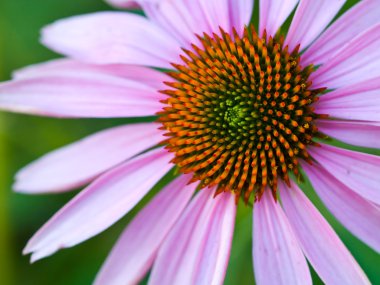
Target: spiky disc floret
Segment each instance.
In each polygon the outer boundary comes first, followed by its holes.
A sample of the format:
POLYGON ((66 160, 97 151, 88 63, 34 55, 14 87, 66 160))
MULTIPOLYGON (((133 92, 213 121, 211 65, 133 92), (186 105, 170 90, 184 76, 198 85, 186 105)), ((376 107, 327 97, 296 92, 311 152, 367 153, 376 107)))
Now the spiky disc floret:
POLYGON ((192 51, 184 50, 185 55, 181 55, 184 65, 172 64, 177 71, 169 73, 174 80, 166 83, 170 88, 161 92, 168 95, 163 111, 159 113, 159 119, 167 133, 168 138, 165 142, 169 150, 175 153, 174 163, 185 173, 193 173, 193 181, 201 180, 201 187, 218 185, 218 192, 231 191, 248 201, 252 193, 258 199, 268 185, 275 193, 279 177, 289 184, 288 171, 299 174, 299 159, 311 160, 306 147, 312 143, 312 139, 318 132, 314 122, 317 116, 310 105, 317 100, 317 96, 322 90, 310 90, 311 82, 307 81, 314 67, 301 68, 298 49, 290 53, 283 45, 283 38, 270 38, 266 41, 266 35, 260 39, 252 27, 246 28, 241 38, 234 30, 231 36, 221 29, 221 36, 214 34, 210 36, 206 34, 199 38, 201 46, 192 45, 192 51))

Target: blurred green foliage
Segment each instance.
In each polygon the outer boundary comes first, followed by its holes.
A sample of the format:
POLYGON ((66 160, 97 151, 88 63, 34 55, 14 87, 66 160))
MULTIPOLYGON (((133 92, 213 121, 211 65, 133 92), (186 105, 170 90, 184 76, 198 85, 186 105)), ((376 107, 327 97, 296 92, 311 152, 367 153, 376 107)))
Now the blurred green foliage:
MULTIPOLYGON (((21 255, 22 249, 29 237, 56 211, 76 193, 32 196, 17 194, 11 191, 12 177, 19 168, 47 152, 83 137, 96 131, 133 120, 62 120, 13 114, 0 114, 0 285, 38 284, 75 285, 90 284, 119 234, 130 219, 147 200, 167 182, 168 177, 161 182, 142 203, 126 217, 104 233, 74 248, 64 250, 49 258, 30 265, 27 257, 21 255)), ((59 57, 38 44, 40 27, 64 17, 101 10, 112 9, 99 0, 56 1, 52 0, 1 0, 0 7, 0 81, 9 79, 12 71, 23 66, 59 57)), ((241 205, 239 209, 229 268, 225 284, 254 284, 251 256, 251 210, 241 205)), ((305 184, 305 191, 331 223, 374 284, 380 284, 380 275, 378 270, 380 259, 378 255, 344 229, 323 206, 312 190, 309 184, 305 184)), ((345 6, 345 10, 358 1, 351 0, 345 6)), ((314 272, 313 274, 315 284, 322 284, 314 272)), ((257 11, 253 20, 257 23, 257 11)))

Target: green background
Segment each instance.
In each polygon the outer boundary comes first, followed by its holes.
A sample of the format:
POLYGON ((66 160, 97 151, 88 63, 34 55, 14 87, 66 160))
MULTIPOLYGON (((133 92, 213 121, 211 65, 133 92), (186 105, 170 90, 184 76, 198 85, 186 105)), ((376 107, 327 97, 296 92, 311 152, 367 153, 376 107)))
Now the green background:
MULTIPOLYGON (((63 120, 2 113, 0 117, 0 285, 21 284, 90 284, 110 249, 125 225, 150 197, 164 185, 164 181, 126 217, 104 233, 74 248, 63 250, 51 257, 30 265, 28 257, 22 256, 21 252, 29 237, 56 211, 76 193, 30 196, 13 193, 11 189, 12 177, 18 169, 47 152, 81 138, 98 130, 131 121, 125 120, 63 120)), ((49 0, 0 0, 0 81, 9 79, 12 71, 26 65, 58 57, 38 43, 40 28, 54 20, 73 15, 101 10, 112 9, 102 2, 91 0, 61 1, 49 0)), ((240 204, 229 268, 225 284, 254 284, 251 256, 251 210, 240 204)), ((379 271, 380 257, 372 250, 358 240, 333 219, 310 189, 308 184, 303 188, 327 218, 374 284, 380 284, 380 275, 379 271)), ((358 1, 351 0, 346 4, 344 9, 348 8, 358 1)), ((313 273, 315 284, 322 284, 314 272, 313 273)))

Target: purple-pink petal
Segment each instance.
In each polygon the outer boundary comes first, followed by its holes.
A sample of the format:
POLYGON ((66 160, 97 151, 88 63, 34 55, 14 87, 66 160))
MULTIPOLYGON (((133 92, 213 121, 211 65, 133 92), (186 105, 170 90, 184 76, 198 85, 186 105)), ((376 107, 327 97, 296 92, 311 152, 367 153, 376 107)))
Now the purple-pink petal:
POLYGON ((378 252, 380 252, 380 238, 379 234, 380 230, 380 208, 376 205, 370 202, 354 192, 349 188, 335 178, 318 164, 309 165, 304 163, 302 166, 318 195, 333 215, 349 230, 356 236, 371 247, 378 252))
POLYGON ((90 182, 102 173, 124 161, 161 142, 164 138, 162 132, 158 130, 159 125, 152 123, 141 123, 112 128, 95 134, 47 154, 41 158, 25 167, 17 173, 14 187, 15 191, 27 193, 61 192, 80 187, 90 182))
POLYGON ((283 184, 280 185, 281 200, 289 222, 301 244, 304 253, 313 267, 325 284, 345 284, 350 285, 371 284, 364 273, 348 250, 328 223, 300 189, 294 184, 289 188, 283 184))
POLYGON ((219 33, 219 28, 222 28, 226 31, 231 33, 233 28, 235 28, 239 34, 243 31, 244 27, 249 24, 251 17, 254 5, 254 0, 241 0, 237 1, 233 0, 198 0, 201 5, 205 14, 212 32, 219 33))
POLYGON ((117 78, 123 79, 129 83, 133 87, 140 87, 147 86, 156 89, 163 89, 167 87, 164 82, 172 79, 164 73, 147 67, 135 65, 117 64, 100 65, 87 63, 64 58, 48 61, 46 62, 28 66, 18 70, 13 73, 13 77, 15 80, 46 76, 67 76, 71 75, 75 77, 75 73, 84 74, 92 74, 95 76, 99 73, 117 78))
POLYGON ((230 13, 229 9, 233 7, 229 5, 229 0, 199 0, 200 4, 207 19, 209 25, 212 31, 217 32, 220 27, 227 31, 231 31, 230 13))
POLYGON ((302 49, 303 49, 310 45, 322 32, 334 18, 346 1, 347 0, 300 0, 300 1, 288 32, 285 42, 286 45, 289 45, 289 50, 292 51, 299 43, 302 49))
POLYGON ((354 145, 372 148, 380 148, 380 122, 351 121, 337 120, 317 120, 317 126, 320 131, 329 136, 337 139, 343 142, 354 145))
POLYGON ((253 257, 256 282, 259 285, 270 285, 274 284, 281 285, 287 285, 291 284, 298 285, 303 285, 312 284, 310 273, 306 260, 302 252, 298 241, 288 220, 279 203, 274 200, 270 190, 267 189, 260 201, 255 203, 253 212, 254 216, 253 227, 253 257))
POLYGON ((260 4, 259 9, 260 7, 259 24, 259 34, 262 35, 265 29, 269 36, 275 36, 278 30, 286 20, 294 9, 299 1, 300 0, 270 0, 272 1, 264 0, 260 0, 260 4))
POLYGON ((313 158, 324 168, 344 184, 363 197, 377 204, 380 204, 380 193, 379 189, 380 181, 380 157, 373 155, 343 149, 331 146, 325 144, 321 144, 321 147, 312 147, 309 151, 313 158))
POLYGON ((0 84, 0 109, 37 115, 74 118, 133 117, 150 116, 155 114, 163 108, 159 100, 165 97, 157 91, 156 87, 160 86, 156 81, 166 76, 159 77, 156 71, 141 67, 139 76, 134 76, 135 79, 125 78, 127 66, 120 68, 116 66, 100 66, 88 65, 77 62, 67 61, 58 61, 33 66, 17 72, 14 80, 0 84), (156 83, 146 84, 143 80, 139 81, 143 72, 156 83))
POLYGON ((192 285, 190 284, 207 285, 212 284, 214 285, 223 284, 229 257, 235 220, 236 207, 234 197, 231 193, 225 193, 218 195, 215 199, 213 196, 215 188, 201 190, 185 211, 183 215, 170 233, 160 249, 149 280, 149 285, 162 284, 171 284, 192 285))
POLYGON ((197 184, 186 185, 192 176, 182 175, 166 186, 132 221, 120 237, 96 278, 95 285, 111 284, 115 285, 136 284, 142 279, 152 265, 158 250, 168 233, 178 219, 188 203, 194 192, 197 184))
POLYGON ((334 89, 362 82, 380 76, 380 68, 378 68, 380 63, 380 51, 379 47, 380 43, 380 24, 377 24, 356 37, 325 64, 321 66, 318 70, 311 74, 310 79, 313 83, 314 88, 326 87, 330 89, 334 89))
POLYGON ((208 23, 201 6, 198 0, 192 1, 168 1, 164 0, 157 4, 146 2, 142 3, 143 9, 150 21, 165 30, 170 34, 184 47, 188 47, 190 43, 196 43, 196 38, 195 33, 210 32, 208 23))
POLYGON ((243 31, 245 25, 249 24, 253 8, 253 0, 241 0, 237 1, 231 0, 197 0, 189 1, 183 0, 173 1, 163 0, 156 4, 149 2, 145 2, 141 1, 143 8, 149 19, 167 31, 180 42, 182 46, 189 47, 190 43, 196 44, 200 41, 196 38, 196 33, 202 36, 204 32, 212 36, 212 33, 219 33, 219 27, 224 28, 227 32, 231 32, 233 27, 239 32, 243 31))
POLYGON ((129 13, 117 12, 100 12, 92 14, 77 16, 58 21, 44 28, 42 35, 42 42, 47 46, 55 51, 76 59, 105 64, 120 63, 162 67, 165 68, 171 68, 170 62, 177 62, 179 59, 178 55, 181 53, 178 42, 166 31, 144 17, 129 13))
POLYGON ((321 114, 327 114, 332 117, 350 120, 371 121, 380 122, 380 77, 375 77, 375 78, 355 84, 340 88, 332 92, 327 93, 320 97, 318 103, 315 104, 315 112, 321 114))
POLYGON ((242 0, 238 1, 234 0, 229 0, 229 7, 230 15, 231 27, 234 27, 238 32, 242 33, 245 25, 249 25, 252 15, 254 7, 254 0, 242 0))
POLYGON ((305 52, 301 57, 301 61, 304 66, 311 64, 318 65, 326 63, 346 45, 350 45, 351 40, 361 33, 380 22, 380 2, 377 0, 366 0, 361 1, 342 16, 327 29, 305 52))
POLYGON ((32 253, 32 262, 50 255, 63 248, 71 247, 98 234, 108 228, 132 209, 140 200, 165 174, 173 166, 168 162, 172 159, 172 155, 160 148, 137 157, 104 174, 76 196, 50 219, 31 239, 24 250, 25 254, 32 253))

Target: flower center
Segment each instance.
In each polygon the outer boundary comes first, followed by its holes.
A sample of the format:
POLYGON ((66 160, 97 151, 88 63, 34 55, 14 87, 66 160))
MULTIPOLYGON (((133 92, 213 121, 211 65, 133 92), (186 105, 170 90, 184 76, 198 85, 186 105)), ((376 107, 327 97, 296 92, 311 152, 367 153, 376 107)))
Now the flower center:
POLYGON ((289 172, 299 175, 299 159, 311 161, 306 147, 312 143, 312 138, 319 133, 313 121, 317 118, 311 105, 318 99, 317 95, 324 90, 311 90, 308 79, 314 66, 301 67, 298 49, 290 53, 283 45, 283 38, 279 37, 267 39, 259 37, 251 26, 246 28, 242 37, 234 31, 231 36, 222 30, 220 35, 198 37, 201 45, 192 45, 193 51, 184 50, 183 65, 173 64, 177 71, 169 73, 174 82, 167 82, 169 89, 160 92, 169 96, 164 102, 166 106, 158 115, 168 138, 165 142, 169 150, 176 154, 174 161, 182 172, 193 174, 192 181, 201 181, 201 187, 218 185, 218 193, 225 191, 232 191, 247 202, 253 196, 258 200, 269 185, 275 195, 279 178, 289 184, 289 172))

